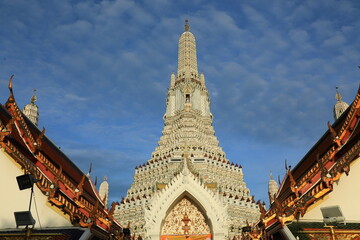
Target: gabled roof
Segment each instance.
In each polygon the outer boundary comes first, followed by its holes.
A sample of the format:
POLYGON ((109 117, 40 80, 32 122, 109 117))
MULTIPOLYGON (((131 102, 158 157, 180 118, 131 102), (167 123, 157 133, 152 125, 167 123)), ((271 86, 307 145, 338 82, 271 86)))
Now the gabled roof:
POLYGON ((36 183, 39 188, 53 205, 70 216, 73 225, 85 227, 101 230, 106 234, 111 232, 117 234, 121 232, 121 225, 112 217, 116 203, 112 204, 112 208, 108 212, 103 202, 91 179, 84 174, 52 141, 45 136, 45 129, 41 131, 21 112, 15 100, 12 90, 10 81, 9 87, 10 91, 10 97, 4 106, 0 104, 0 146, 23 168, 26 173, 32 174, 41 181, 36 183))
POLYGON ((360 152, 360 128, 359 124, 360 120, 360 87, 353 102, 345 112, 332 125, 328 123, 329 128, 313 147, 309 151, 292 170, 288 169, 273 203, 271 205, 268 211, 262 213, 262 217, 261 221, 265 228, 270 228, 275 224, 279 223, 283 226, 287 222, 304 215, 310 205, 316 202, 323 196, 330 193, 333 189, 333 183, 339 179, 342 173, 348 174, 350 170, 350 163, 358 157, 360 152))

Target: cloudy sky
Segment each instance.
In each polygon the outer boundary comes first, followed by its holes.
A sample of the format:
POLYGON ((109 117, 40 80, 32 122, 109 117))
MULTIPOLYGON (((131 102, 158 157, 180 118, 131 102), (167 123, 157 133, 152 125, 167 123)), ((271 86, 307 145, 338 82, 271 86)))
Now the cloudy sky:
POLYGON ((84 172, 88 171, 91 161, 93 165, 92 177, 101 179, 106 175, 110 184, 111 201, 120 200, 133 181, 134 167, 147 161, 156 146, 163 127, 162 117, 165 111, 165 100, 171 73, 177 71, 177 41, 184 28, 184 19, 189 18, 191 29, 196 38, 199 70, 204 73, 211 96, 211 106, 216 134, 230 161, 242 165, 248 187, 256 199, 267 200, 267 185, 270 169, 276 178, 284 175, 284 160, 294 166, 327 129, 327 121, 333 122, 333 106, 335 102, 335 87, 338 86, 344 100, 349 103, 353 100, 360 82, 360 30, 360 1, 311 0, 293 1, 280 0, 266 1, 214 1, 205 0, 181 1, 159 0, 146 1, 118 0, 67 1, 1 0, 0 8, 0 103, 5 103, 9 94, 7 84, 10 76, 14 74, 14 91, 16 99, 21 108, 28 103, 34 88, 37 89, 38 105, 40 109, 40 127, 45 127, 47 136, 63 150, 84 172))

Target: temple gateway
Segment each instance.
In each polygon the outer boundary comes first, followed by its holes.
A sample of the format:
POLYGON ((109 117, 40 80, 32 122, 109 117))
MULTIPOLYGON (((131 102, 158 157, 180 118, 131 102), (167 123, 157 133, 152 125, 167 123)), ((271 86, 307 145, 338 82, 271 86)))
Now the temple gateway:
POLYGON ((130 225, 131 233, 146 239, 162 240, 169 239, 230 239, 241 234, 242 227, 252 223, 259 219, 259 208, 244 181, 242 167, 230 162, 220 146, 212 124, 213 116, 210 110, 210 104, 209 93, 206 87, 204 74, 198 72, 195 37, 190 31, 188 21, 185 22, 185 30, 180 36, 178 44, 178 69, 177 74, 171 74, 170 84, 166 101, 166 111, 164 115, 164 128, 157 147, 147 162, 140 166, 135 167, 134 181, 121 203, 115 210, 114 217, 124 226, 130 225))

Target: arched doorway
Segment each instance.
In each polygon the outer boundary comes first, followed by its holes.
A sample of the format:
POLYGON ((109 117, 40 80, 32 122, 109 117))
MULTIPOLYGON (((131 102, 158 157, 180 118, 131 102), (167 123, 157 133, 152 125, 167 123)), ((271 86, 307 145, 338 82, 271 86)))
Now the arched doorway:
POLYGON ((206 216, 205 217, 203 213, 189 197, 185 196, 168 212, 166 216, 161 229, 161 240, 203 240, 212 239, 210 224, 209 223, 206 216))

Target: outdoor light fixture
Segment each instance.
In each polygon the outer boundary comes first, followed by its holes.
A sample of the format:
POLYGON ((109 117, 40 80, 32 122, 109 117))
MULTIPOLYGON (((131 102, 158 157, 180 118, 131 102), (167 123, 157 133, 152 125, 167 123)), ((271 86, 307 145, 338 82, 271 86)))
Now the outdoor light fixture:
POLYGON ((17 227, 22 226, 35 225, 35 220, 32 216, 31 212, 29 211, 21 211, 19 212, 14 212, 14 213, 16 224, 17 227))
POLYGON ((29 209, 28 211, 14 212, 15 219, 17 228, 19 226, 26 226, 30 225, 34 226, 36 221, 34 219, 30 211, 31 209, 32 198, 34 190, 33 189, 34 183, 41 181, 36 179, 35 179, 33 175, 29 174, 27 174, 16 177, 19 188, 21 190, 27 189, 31 188, 30 201, 29 205, 29 209))
POLYGON ((339 206, 337 204, 336 206, 332 206, 320 208, 321 211, 323 216, 323 220, 325 224, 325 225, 330 224, 335 224, 341 223, 346 224, 345 219, 339 206))
POLYGON ((28 189, 33 187, 33 183, 37 182, 34 177, 34 176, 30 174, 27 174, 23 175, 16 177, 18 184, 20 190, 28 189))

